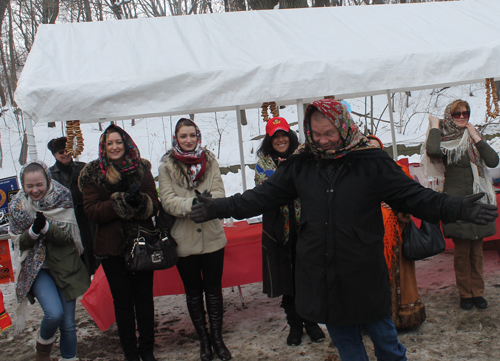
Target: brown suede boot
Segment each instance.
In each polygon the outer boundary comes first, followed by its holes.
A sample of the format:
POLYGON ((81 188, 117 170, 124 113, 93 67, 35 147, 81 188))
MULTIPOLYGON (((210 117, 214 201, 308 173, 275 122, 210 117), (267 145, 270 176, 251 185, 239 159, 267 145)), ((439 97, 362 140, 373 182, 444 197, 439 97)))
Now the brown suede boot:
POLYGON ((35 350, 36 348, 36 356, 35 361, 53 361, 58 359, 56 358, 51 358, 50 355, 52 347, 56 337, 55 334, 51 339, 47 340, 43 339, 40 336, 40 329, 37 333, 35 350))

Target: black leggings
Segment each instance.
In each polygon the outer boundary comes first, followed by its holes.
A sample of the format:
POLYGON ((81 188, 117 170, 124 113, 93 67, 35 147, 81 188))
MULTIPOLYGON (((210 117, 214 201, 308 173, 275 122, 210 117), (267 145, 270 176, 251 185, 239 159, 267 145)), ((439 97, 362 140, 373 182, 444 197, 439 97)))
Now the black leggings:
POLYGON ((224 252, 224 248, 211 253, 197 255, 193 255, 185 257, 179 257, 178 261, 176 265, 182 280, 185 289, 194 290, 202 290, 208 288, 206 287, 220 288, 223 271, 224 252))
POLYGON ((113 299, 115 311, 115 315, 120 339, 125 356, 131 358, 139 353, 144 356, 149 355, 153 353, 154 340, 154 312, 153 289, 153 271, 132 273, 126 270, 125 265, 124 257, 110 257, 101 261, 102 266, 109 284, 113 299), (136 328, 136 319, 139 333, 139 346, 137 349, 136 328))

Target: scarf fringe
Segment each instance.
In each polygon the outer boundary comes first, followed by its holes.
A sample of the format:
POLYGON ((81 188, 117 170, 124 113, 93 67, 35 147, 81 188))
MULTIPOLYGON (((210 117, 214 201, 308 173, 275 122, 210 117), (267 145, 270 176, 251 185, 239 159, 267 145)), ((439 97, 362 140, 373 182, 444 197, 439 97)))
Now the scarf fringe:
POLYGON ((26 297, 18 306, 16 310, 16 320, 14 330, 14 334, 18 334, 22 332, 23 331, 25 327, 25 323, 28 310, 27 306, 28 300, 26 297))

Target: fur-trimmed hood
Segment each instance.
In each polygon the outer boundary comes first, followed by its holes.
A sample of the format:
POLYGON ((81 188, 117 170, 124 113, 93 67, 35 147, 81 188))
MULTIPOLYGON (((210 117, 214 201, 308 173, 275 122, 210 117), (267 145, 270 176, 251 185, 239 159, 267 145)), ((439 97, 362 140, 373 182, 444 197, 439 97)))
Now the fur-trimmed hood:
POLYGON ((81 192, 87 184, 94 183, 100 187, 102 187, 111 193, 119 191, 124 192, 133 184, 140 185, 144 175, 144 173, 150 171, 152 167, 151 163, 146 159, 140 159, 140 167, 134 172, 127 174, 122 174, 122 180, 116 184, 112 184, 106 179, 106 175, 102 173, 101 169, 99 165, 99 160, 90 161, 81 172, 78 181, 78 186, 81 192))
MULTIPOLYGON (((194 183, 188 173, 188 165, 180 160, 173 156, 174 153, 172 149, 171 149, 162 157, 160 167, 164 167, 168 172, 171 176, 174 182, 178 185, 183 188, 190 189, 195 189, 199 184, 203 182, 207 174, 208 173, 203 174, 199 180, 194 183)), ((216 158, 214 154, 210 151, 208 149, 204 148, 207 164, 205 169, 210 169, 213 163, 216 158)))

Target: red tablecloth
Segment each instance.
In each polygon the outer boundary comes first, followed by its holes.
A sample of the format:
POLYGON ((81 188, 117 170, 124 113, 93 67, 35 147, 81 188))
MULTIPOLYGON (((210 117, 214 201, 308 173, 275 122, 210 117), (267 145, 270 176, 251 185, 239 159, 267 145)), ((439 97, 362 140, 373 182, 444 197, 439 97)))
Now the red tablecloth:
MULTIPOLYGON (((262 267, 261 242, 262 224, 249 225, 245 222, 235 222, 233 227, 225 227, 225 232, 228 242, 225 249, 224 268, 222 283, 223 288, 258 282, 262 281, 262 267)), ((99 267, 89 288, 82 298, 81 303, 96 323, 100 330, 104 331, 112 325, 115 321, 113 301, 107 280, 101 267, 99 267)), ((156 271, 154 277, 153 293, 155 297, 165 295, 184 294, 183 285, 176 267, 166 270, 156 271)))

